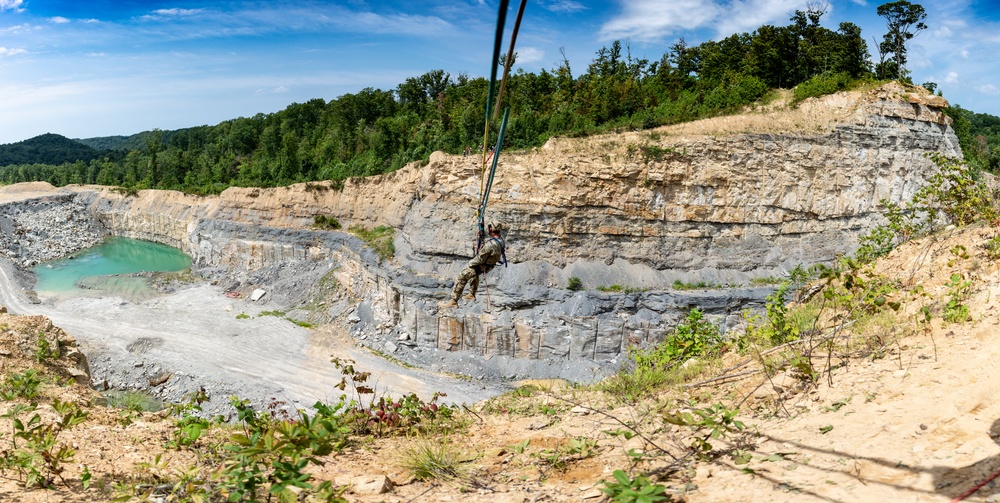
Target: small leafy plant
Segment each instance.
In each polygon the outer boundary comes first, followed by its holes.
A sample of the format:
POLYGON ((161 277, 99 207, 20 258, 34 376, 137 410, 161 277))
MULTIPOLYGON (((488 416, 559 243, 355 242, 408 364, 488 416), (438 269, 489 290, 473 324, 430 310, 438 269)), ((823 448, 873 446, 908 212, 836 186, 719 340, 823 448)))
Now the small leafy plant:
POLYGON ((41 363, 54 357, 58 354, 58 348, 53 348, 44 332, 38 332, 36 340, 36 348, 34 355, 37 362, 41 363))
POLYGON ((708 430, 708 434, 703 437, 697 436, 693 439, 692 448, 703 453, 712 450, 712 446, 708 441, 709 439, 724 438, 731 434, 740 432, 746 427, 743 423, 735 419, 739 411, 738 409, 730 409, 718 403, 709 407, 698 409, 668 413, 664 415, 664 421, 671 424, 693 428, 695 431, 708 430))
POLYGON ((632 478, 622 470, 616 470, 612 473, 613 481, 602 480, 603 487, 599 489, 614 503, 654 503, 670 500, 665 494, 666 488, 662 485, 652 483, 647 476, 639 476, 632 478))
POLYGON ((205 390, 202 388, 186 396, 186 402, 170 405, 171 412, 176 418, 174 422, 173 438, 167 441, 167 447, 179 450, 183 447, 193 446, 199 439, 202 433, 210 427, 212 423, 207 419, 197 415, 203 410, 201 405, 210 399, 205 390))
POLYGON ((944 321, 951 323, 963 323, 971 319, 968 307, 965 302, 971 292, 973 282, 965 277, 963 273, 955 273, 950 276, 950 281, 945 285, 949 287, 948 296, 948 301, 945 306, 943 316, 944 321))
POLYGON ((33 369, 29 369, 21 373, 10 373, 0 385, 0 398, 9 401, 18 398, 26 399, 30 400, 38 396, 40 387, 42 383, 41 376, 33 369))

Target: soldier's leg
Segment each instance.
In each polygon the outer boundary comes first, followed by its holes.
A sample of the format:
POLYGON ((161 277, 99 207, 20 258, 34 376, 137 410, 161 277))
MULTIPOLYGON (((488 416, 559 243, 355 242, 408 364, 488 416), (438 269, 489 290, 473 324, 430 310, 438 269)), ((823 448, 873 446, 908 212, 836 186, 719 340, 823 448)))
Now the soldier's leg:
POLYGON ((474 272, 474 276, 470 279, 469 290, 469 296, 475 297, 478 290, 479 282, 479 274, 471 269, 467 269, 474 272))
POLYGON ((473 278, 477 278, 477 275, 473 269, 469 268, 466 268, 461 271, 456 280, 451 299, 457 302, 459 299, 467 283, 473 278))

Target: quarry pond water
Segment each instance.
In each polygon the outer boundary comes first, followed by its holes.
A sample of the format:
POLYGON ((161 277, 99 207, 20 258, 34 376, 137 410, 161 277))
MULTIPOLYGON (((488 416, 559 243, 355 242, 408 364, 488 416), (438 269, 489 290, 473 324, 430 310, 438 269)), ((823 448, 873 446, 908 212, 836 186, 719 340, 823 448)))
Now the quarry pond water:
POLYGON ((38 294, 50 297, 68 297, 98 293, 106 295, 119 295, 135 300, 153 295, 153 289, 149 286, 147 278, 128 276, 135 273, 150 272, 172 272, 185 270, 191 266, 191 258, 178 249, 157 243, 121 237, 110 237, 102 244, 54 261, 37 265, 32 269, 37 278, 35 290, 38 294))

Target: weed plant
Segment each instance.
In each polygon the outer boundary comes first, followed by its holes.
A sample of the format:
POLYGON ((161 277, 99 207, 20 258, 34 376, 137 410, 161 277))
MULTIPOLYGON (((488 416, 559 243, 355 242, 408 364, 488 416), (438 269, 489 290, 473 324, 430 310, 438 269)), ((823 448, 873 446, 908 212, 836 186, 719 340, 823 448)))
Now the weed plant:
POLYGON ((370 230, 360 226, 352 226, 348 230, 360 239, 364 241, 375 250, 379 257, 383 260, 389 260, 394 256, 395 250, 393 241, 394 235, 394 228, 386 226, 379 226, 370 230))
POLYGON ((663 485, 652 483, 648 477, 642 476, 630 477, 624 470, 616 470, 612 473, 613 481, 602 480, 603 487, 599 488, 612 503, 652 503, 670 501, 670 497, 665 495, 666 489, 663 485))
POLYGON ((413 442, 402 450, 399 462, 400 466, 411 474, 415 480, 444 482, 468 478, 469 473, 467 456, 451 442, 424 438, 413 442))
POLYGON ((65 485, 69 485, 62 475, 66 465, 72 462, 76 452, 68 445, 59 441, 60 434, 83 422, 88 417, 88 413, 80 409, 76 404, 55 399, 52 403, 52 408, 58 416, 56 422, 46 423, 36 411, 36 405, 19 403, 8 409, 0 418, 9 420, 11 424, 10 442, 0 454, 0 472, 15 471, 17 478, 26 488, 53 488, 57 479, 65 485), (32 415, 26 420, 21 419, 28 414, 32 415))
POLYGON ((997 194, 982 182, 975 169, 957 160, 935 154, 930 157, 939 170, 928 181, 927 185, 918 190, 914 197, 902 207, 884 200, 880 202, 885 209, 886 223, 875 228, 859 239, 860 245, 854 257, 863 264, 886 254, 900 244, 910 239, 927 235, 948 224, 963 226, 982 221, 993 223, 1000 220, 1000 211, 997 204, 997 194))
POLYGON ((145 393, 137 391, 111 391, 103 393, 108 402, 108 406, 119 409, 136 412, 153 412, 161 410, 163 406, 159 400, 145 393))
POLYGON ((680 280, 675 280, 671 286, 676 290, 685 290, 708 289, 721 288, 721 286, 717 284, 702 281, 694 282, 684 282, 680 280))
POLYGON ((634 401, 650 395, 665 385, 682 381, 692 374, 703 370, 703 365, 682 366, 688 359, 718 354, 724 348, 720 330, 705 318, 703 312, 697 309, 691 309, 683 321, 660 343, 650 348, 632 348, 629 353, 632 366, 619 372, 598 384, 598 388, 610 394, 634 401))
POLYGON ((39 389, 43 382, 40 374, 33 369, 28 369, 21 373, 9 373, 1 384, 0 382, 0 398, 9 401, 19 398, 29 400, 36 398, 39 394, 39 389))

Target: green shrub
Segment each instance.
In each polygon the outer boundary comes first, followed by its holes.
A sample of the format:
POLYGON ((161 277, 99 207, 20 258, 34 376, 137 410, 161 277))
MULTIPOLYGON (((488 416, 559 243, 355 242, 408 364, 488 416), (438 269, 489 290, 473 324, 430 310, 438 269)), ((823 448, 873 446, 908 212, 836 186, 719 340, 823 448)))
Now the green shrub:
POLYGON ((44 332, 38 332, 36 339, 36 348, 34 355, 37 362, 41 363, 58 355, 58 340, 57 343, 57 347, 53 349, 44 332))
POLYGON ((693 357, 701 356, 715 348, 721 338, 721 332, 716 326, 704 318, 704 313, 695 307, 689 311, 684 321, 679 324, 669 336, 650 350, 639 351, 634 355, 637 367, 641 366, 667 368, 693 357))
POLYGON ((635 293, 644 291, 645 289, 637 287, 624 286, 617 284, 607 286, 598 286, 597 290, 604 292, 615 293, 635 293))
POLYGON ((671 286, 676 290, 687 290, 704 289, 719 288, 720 285, 712 283, 708 283, 703 281, 693 282, 684 282, 680 280, 675 280, 671 286))
POLYGON ((693 357, 709 355, 717 350, 721 342, 721 331, 706 319, 699 309, 691 309, 684 320, 662 342, 651 348, 633 348, 628 353, 635 364, 630 368, 623 369, 598 384, 598 389, 630 401, 635 401, 653 393, 658 389, 668 384, 686 379, 702 371, 703 365, 681 366, 680 364, 693 357))
POLYGON ((796 86, 793 90, 793 95, 792 104, 798 103, 808 98, 821 96, 852 88, 856 85, 856 81, 846 72, 824 72, 796 86))
POLYGON ((339 221, 335 217, 331 216, 328 217, 324 215, 315 215, 314 218, 314 223, 313 228, 322 229, 337 230, 341 229, 341 225, 339 221))
POLYGON ((582 280, 578 277, 572 277, 568 279, 567 289, 573 291, 579 291, 583 289, 583 285, 582 280))
POLYGON ((884 200, 880 203, 886 208, 885 216, 887 221, 859 239, 860 245, 854 257, 861 262, 869 262, 886 254, 900 244, 908 240, 930 234, 945 224, 961 226, 983 221, 994 222, 1000 220, 1000 215, 995 194, 980 180, 977 171, 955 159, 950 159, 933 153, 930 158, 940 169, 930 177, 927 184, 918 190, 912 199, 902 207, 884 200))
POLYGON ((947 285, 949 288, 948 297, 948 301, 945 306, 943 316, 944 321, 951 323, 963 323, 971 319, 968 306, 964 303, 971 293, 973 284, 971 280, 967 279, 964 274, 958 273, 953 273, 947 285))

